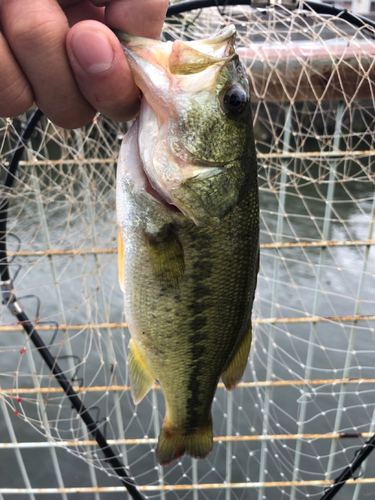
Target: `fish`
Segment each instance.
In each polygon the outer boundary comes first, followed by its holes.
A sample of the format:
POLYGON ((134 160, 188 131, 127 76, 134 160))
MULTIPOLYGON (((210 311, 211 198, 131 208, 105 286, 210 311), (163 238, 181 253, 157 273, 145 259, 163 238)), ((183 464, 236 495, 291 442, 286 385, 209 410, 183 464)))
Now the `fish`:
POLYGON ((185 454, 198 459, 206 458, 213 446, 212 403, 220 376, 228 392, 241 380, 247 364, 252 336, 251 316, 259 266, 259 212, 257 166, 248 78, 235 49, 236 28, 231 25, 203 40, 162 42, 117 32, 135 81, 142 94, 139 115, 123 139, 118 158, 116 200, 119 233, 118 240, 119 282, 124 295, 125 314, 131 337, 128 356, 129 379, 134 403, 139 404, 157 380, 164 395, 166 410, 156 449, 157 460, 164 467, 185 454))

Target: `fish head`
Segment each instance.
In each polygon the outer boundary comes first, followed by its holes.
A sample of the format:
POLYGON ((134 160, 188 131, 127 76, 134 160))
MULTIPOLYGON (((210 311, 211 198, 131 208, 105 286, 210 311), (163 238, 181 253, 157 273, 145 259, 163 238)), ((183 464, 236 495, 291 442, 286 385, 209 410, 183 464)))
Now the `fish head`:
POLYGON ((128 35, 121 32, 116 32, 122 44, 136 83, 143 93, 138 128, 138 147, 143 169, 152 187, 166 203, 173 206, 198 225, 214 225, 235 206, 248 179, 250 166, 249 155, 253 154, 252 122, 248 79, 245 71, 234 48, 236 33, 235 27, 231 25, 212 37, 204 40, 187 42, 178 40, 167 42, 162 42, 128 35))

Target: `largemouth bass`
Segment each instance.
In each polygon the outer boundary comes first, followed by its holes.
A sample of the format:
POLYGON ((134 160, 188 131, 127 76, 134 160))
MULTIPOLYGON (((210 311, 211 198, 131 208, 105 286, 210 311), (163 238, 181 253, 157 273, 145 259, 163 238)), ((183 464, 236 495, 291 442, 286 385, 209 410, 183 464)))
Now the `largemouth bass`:
POLYGON ((125 300, 125 311, 131 338, 128 361, 130 384, 134 403, 138 405, 157 379, 165 397, 166 413, 156 450, 158 461, 165 466, 185 453, 196 458, 205 458, 213 447, 211 405, 220 376, 227 390, 232 390, 241 378, 246 367, 251 341, 251 314, 257 278, 259 251, 259 220, 257 170, 248 81, 245 71, 234 49, 236 33, 234 26, 230 26, 211 38, 190 42, 177 41, 164 43, 117 32, 136 82, 143 94, 139 116, 125 137, 120 151, 117 178, 117 209, 119 229, 119 277, 125 300))

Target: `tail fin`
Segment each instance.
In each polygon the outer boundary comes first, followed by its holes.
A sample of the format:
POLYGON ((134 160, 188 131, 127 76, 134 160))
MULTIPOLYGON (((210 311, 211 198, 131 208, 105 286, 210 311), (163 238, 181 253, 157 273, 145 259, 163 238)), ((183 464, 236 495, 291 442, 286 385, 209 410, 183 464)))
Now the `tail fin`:
POLYGON ((200 428, 193 433, 188 434, 183 430, 173 429, 168 425, 168 421, 164 421, 159 437, 156 452, 157 459, 162 466, 166 466, 183 455, 187 454, 194 458, 201 459, 205 458, 210 452, 213 446, 212 423, 211 415, 206 426, 200 428))

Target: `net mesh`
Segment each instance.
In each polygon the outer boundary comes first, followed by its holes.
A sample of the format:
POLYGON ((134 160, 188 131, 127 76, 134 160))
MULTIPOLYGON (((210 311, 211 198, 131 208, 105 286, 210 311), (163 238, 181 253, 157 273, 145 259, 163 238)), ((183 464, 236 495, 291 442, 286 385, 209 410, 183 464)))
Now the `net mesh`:
MULTIPOLYGON (((206 37, 231 22, 238 28, 237 45, 248 70, 252 89, 254 128, 258 154, 261 218, 261 259, 254 313, 254 336, 249 362, 242 382, 233 393, 227 393, 220 383, 212 406, 215 444, 210 456, 201 462, 185 457, 164 469, 156 463, 155 446, 164 413, 164 400, 157 385, 137 407, 132 402, 128 385, 127 352, 129 338, 117 276, 115 193, 116 159, 127 126, 97 116, 89 126, 75 131, 61 130, 43 117, 19 166, 16 185, 9 193, 8 250, 17 296, 64 373, 145 495, 151 498, 202 499, 287 499, 318 498, 375 430, 375 347, 374 162, 374 32, 370 26, 359 28, 339 18, 300 9, 291 12, 285 8, 254 9, 240 6, 197 10, 167 20, 163 34, 165 39, 206 37)), ((0 319, 0 442, 2 461, 0 495, 22 493, 31 498, 40 490, 54 498, 81 491, 89 498, 108 498, 123 488, 25 332, 3 304, 0 319)), ((0 156, 2 177, 28 117, 0 120, 0 156)), ((358 479, 350 481, 339 494, 342 499, 370 498, 374 490, 374 456, 361 468, 358 479)))

